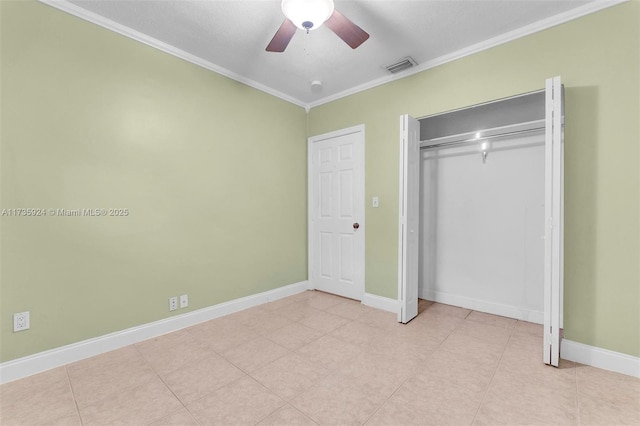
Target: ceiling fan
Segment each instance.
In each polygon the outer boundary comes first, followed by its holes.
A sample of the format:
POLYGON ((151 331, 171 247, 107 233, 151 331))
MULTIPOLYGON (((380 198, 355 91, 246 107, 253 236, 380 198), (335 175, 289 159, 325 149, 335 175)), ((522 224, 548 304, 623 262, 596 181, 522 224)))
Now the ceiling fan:
POLYGON ((354 50, 369 38, 369 34, 363 30, 335 9, 333 0, 282 0, 281 9, 286 18, 266 48, 270 52, 283 52, 293 37, 297 29, 301 29, 307 32, 319 28, 323 23, 354 50))

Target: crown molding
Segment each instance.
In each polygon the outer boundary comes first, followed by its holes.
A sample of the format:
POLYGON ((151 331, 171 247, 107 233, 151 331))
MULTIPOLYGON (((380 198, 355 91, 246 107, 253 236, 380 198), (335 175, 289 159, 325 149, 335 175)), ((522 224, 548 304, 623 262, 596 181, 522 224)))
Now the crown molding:
POLYGON ((565 23, 616 5, 626 2, 630 0, 594 0, 593 2, 542 20, 486 40, 431 60, 421 64, 416 67, 396 75, 390 75, 382 77, 310 103, 308 108, 313 108, 375 87, 395 81, 462 58, 515 40, 565 23))
POLYGON ((306 103, 241 75, 168 44, 133 29, 75 5, 65 0, 37 0, 42 3, 122 35, 179 58, 229 78, 303 108, 308 106, 306 103))
POLYGON ((164 52, 229 78, 303 108, 308 112, 313 108, 381 85, 395 81, 462 58, 515 40, 536 33, 625 2, 630 0, 595 0, 587 4, 514 30, 423 63, 414 68, 400 74, 385 76, 309 103, 288 95, 189 53, 104 17, 77 6, 65 0, 37 0, 40 2, 140 42, 164 52))

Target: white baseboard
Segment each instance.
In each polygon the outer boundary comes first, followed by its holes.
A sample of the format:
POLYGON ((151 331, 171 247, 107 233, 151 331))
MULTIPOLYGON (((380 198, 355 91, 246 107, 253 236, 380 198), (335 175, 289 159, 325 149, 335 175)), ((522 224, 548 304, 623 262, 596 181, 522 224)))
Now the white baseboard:
POLYGON ((629 355, 568 340, 564 338, 561 343, 561 358, 598 368, 640 378, 640 358, 629 355))
POLYGON ((538 311, 476 299, 466 297, 453 294, 429 290, 420 289, 419 296, 420 298, 441 303, 448 304, 478 311, 511 318, 534 323, 542 324, 544 320, 544 311, 538 311))
POLYGON ((215 305, 205 308, 112 333, 6 362, 0 364, 0 384, 9 382, 113 350, 217 318, 236 312, 305 291, 309 289, 309 281, 304 281, 215 305))
MULTIPOLYGON (((640 378, 640 358, 564 339, 561 343, 561 358, 577 362, 594 367, 627 375, 640 378)), ((524 309, 506 305, 458 296, 440 292, 423 290, 421 288, 419 296, 421 298, 438 302, 517 319, 535 323, 542 324, 544 319, 543 312, 524 309)))
POLYGON ((399 304, 398 300, 376 295, 367 293, 364 293, 362 304, 372 307, 390 312, 397 314, 399 311, 399 304))

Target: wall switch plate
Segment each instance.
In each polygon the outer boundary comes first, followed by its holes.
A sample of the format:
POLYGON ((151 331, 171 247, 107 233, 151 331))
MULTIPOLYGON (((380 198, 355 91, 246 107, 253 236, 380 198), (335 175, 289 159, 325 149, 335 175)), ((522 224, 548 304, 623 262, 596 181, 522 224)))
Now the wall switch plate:
POLYGON ((376 208, 379 207, 379 198, 378 196, 374 196, 372 199, 372 207, 376 208))
POLYGON ((30 314, 28 311, 26 312, 17 313, 13 315, 14 327, 13 331, 16 332, 26 330, 30 328, 30 314))
POLYGON ((188 307, 188 295, 185 294, 180 296, 180 308, 184 308, 188 307))
POLYGON ((169 311, 173 311, 177 309, 178 309, 178 298, 176 297, 173 297, 169 298, 169 311))

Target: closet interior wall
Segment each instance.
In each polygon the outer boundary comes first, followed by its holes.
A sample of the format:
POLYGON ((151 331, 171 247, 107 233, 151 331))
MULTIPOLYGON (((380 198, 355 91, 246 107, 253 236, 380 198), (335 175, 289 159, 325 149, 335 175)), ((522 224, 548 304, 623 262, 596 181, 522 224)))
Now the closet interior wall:
POLYGON ((421 119, 420 233, 419 292, 421 298, 538 323, 543 323, 544 231, 544 90, 421 119))

